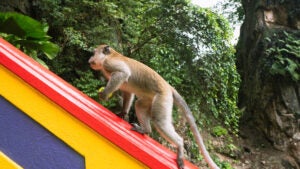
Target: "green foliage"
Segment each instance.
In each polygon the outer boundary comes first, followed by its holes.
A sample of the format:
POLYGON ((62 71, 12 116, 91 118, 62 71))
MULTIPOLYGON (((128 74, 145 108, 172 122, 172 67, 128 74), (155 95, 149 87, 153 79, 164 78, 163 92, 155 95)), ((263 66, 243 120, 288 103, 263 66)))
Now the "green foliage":
POLYGON ((85 93, 89 96, 96 100, 98 100, 98 95, 96 91, 97 91, 100 86, 104 86, 105 84, 103 81, 101 84, 101 81, 95 78, 94 79, 94 75, 91 70, 89 71, 83 71, 77 70, 77 72, 76 72, 79 76, 80 77, 76 79, 75 78, 74 83, 78 84, 77 86, 79 90, 80 90, 85 93), (98 88, 94 88, 94 86, 99 86, 98 88))
POLYGON ((229 162, 220 162, 220 165, 219 165, 221 169, 234 169, 229 162))
POLYGON ((234 169, 229 162, 219 160, 221 159, 215 156, 212 156, 213 161, 215 162, 220 169, 234 169))
POLYGON ((240 22, 243 21, 244 17, 244 8, 242 6, 242 1, 240 0, 226 0, 224 1, 220 1, 217 5, 220 10, 221 8, 222 13, 227 16, 227 17, 231 23, 235 24, 240 22))
POLYGON ((229 156, 234 157, 236 157, 237 153, 236 155, 236 150, 238 150, 238 148, 233 144, 228 144, 226 147, 228 153, 229 151, 229 156))
POLYGON ((40 52, 45 55, 48 59, 52 59, 56 57, 56 56, 59 51, 59 47, 55 44, 50 41, 51 37, 47 35, 48 28, 48 24, 43 24, 27 16, 21 14, 9 12, 4 13, 0 11, 0 35, 5 39, 14 45, 22 50, 40 63, 47 67, 46 63, 40 58, 41 56, 40 52))
POLYGON ((228 133, 228 131, 224 128, 220 126, 217 126, 213 128, 212 131, 213 135, 217 137, 224 136, 226 136, 228 133))
POLYGON ((266 38, 266 41, 270 44, 268 44, 270 47, 265 52, 269 59, 272 63, 269 69, 270 74, 274 75, 278 75, 289 78, 296 82, 300 81, 300 42, 299 37, 300 34, 293 34, 285 32, 281 33, 282 34, 274 33, 270 38, 266 38), (276 39, 277 40, 272 40, 272 39, 276 39))

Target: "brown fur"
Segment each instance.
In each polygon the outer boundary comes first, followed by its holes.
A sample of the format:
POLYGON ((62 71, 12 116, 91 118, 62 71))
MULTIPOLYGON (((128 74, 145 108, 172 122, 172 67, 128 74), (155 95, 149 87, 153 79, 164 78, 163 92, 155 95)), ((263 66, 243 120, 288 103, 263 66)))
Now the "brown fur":
POLYGON ((196 141, 206 161, 212 169, 218 169, 217 165, 213 162, 205 148, 203 141, 191 112, 186 103, 176 90, 172 87, 157 73, 149 67, 133 59, 126 57, 112 49, 106 45, 101 45, 95 49, 94 55, 89 60, 90 66, 95 70, 100 70, 109 81, 103 92, 99 92, 100 99, 108 100, 108 95, 120 89, 123 93, 123 109, 120 116, 122 117, 127 114, 131 105, 134 95, 136 95, 138 99, 135 104, 135 109, 140 125, 134 124, 133 130, 134 130, 143 134, 147 134, 151 132, 150 120, 152 120, 155 127, 164 138, 177 147, 177 163, 179 168, 184 168, 183 157, 183 140, 176 132, 172 123, 172 112, 173 102, 182 110, 187 120, 196 139, 196 141))

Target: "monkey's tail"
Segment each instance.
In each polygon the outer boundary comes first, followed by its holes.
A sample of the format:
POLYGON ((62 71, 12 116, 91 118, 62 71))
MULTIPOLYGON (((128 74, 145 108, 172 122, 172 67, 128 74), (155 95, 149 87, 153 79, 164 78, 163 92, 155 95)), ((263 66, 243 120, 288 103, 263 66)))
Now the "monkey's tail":
POLYGON ((192 131, 194 135, 197 145, 198 145, 201 152, 204 157, 205 160, 208 164, 211 169, 219 169, 219 168, 211 158, 208 152, 205 147, 202 137, 199 131, 192 113, 190 109, 185 101, 181 95, 174 89, 173 90, 173 96, 175 105, 179 108, 184 115, 189 124, 192 131))

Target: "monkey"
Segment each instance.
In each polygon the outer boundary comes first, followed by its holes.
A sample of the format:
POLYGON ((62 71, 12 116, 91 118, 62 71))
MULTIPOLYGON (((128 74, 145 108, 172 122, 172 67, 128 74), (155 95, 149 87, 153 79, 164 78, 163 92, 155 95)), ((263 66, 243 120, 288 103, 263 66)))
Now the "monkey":
POLYGON ((138 97, 134 104, 136 114, 139 124, 133 124, 132 130, 142 134, 147 134, 151 133, 151 127, 150 120, 152 120, 153 125, 160 134, 163 137, 177 148, 177 157, 176 161, 179 168, 184 169, 184 147, 183 138, 176 132, 172 122, 172 114, 173 104, 175 104, 181 111, 188 122, 201 152, 205 160, 211 169, 219 169, 219 167, 214 163, 205 147, 202 137, 198 129, 191 111, 184 99, 177 91, 156 72, 146 65, 138 61, 122 55, 109 46, 104 44, 94 49, 94 55, 90 57, 89 62, 91 68, 97 71, 101 71, 104 76, 108 81, 103 91, 98 93, 101 100, 107 100, 109 95, 119 89, 123 94, 123 107, 119 116, 122 117, 127 114, 132 104, 134 96, 138 97))

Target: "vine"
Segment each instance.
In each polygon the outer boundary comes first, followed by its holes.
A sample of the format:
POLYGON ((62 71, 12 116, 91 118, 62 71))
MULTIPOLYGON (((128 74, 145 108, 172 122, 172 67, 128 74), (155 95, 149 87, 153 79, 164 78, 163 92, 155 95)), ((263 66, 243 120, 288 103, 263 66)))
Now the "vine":
POLYGON ((284 31, 282 34, 276 33, 275 33, 269 38, 264 39, 270 44, 268 44, 268 48, 265 53, 270 60, 271 60, 271 64, 269 68, 269 73, 272 75, 276 76, 278 75, 289 78, 297 83, 300 79, 300 38, 299 40, 300 34, 296 34, 289 33, 284 31), (279 40, 274 40, 272 39, 277 39, 279 40))

